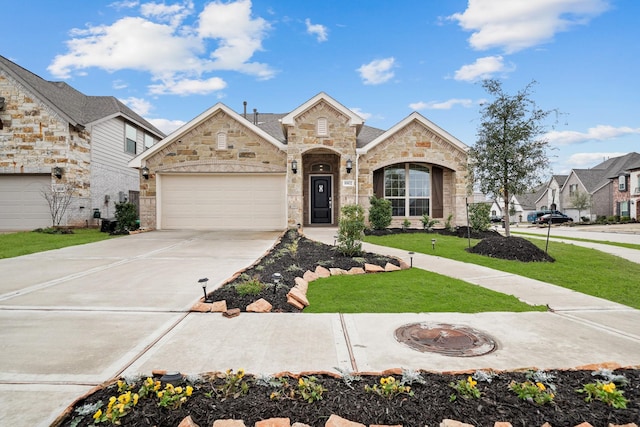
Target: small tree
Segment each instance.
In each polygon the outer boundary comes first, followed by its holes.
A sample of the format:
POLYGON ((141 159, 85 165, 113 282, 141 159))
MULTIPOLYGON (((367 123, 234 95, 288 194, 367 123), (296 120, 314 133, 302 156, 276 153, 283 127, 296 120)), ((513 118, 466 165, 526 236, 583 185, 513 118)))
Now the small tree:
POLYGON ((588 193, 584 192, 576 191, 570 198, 573 208, 578 210, 578 218, 582 221, 581 211, 588 209, 590 206, 590 198, 588 193))
POLYGON ((469 205, 469 225, 472 230, 480 232, 488 230, 490 225, 490 206, 485 203, 475 203, 469 205))
POLYGON ((341 213, 339 223, 337 242, 337 250, 344 255, 349 256, 354 256, 360 254, 362 250, 362 239, 364 235, 365 225, 363 208, 359 205, 346 205, 341 208, 341 213))
MULTIPOLYGON (((551 112, 539 109, 531 98, 533 81, 515 95, 508 95, 503 91, 501 82, 493 79, 483 81, 483 88, 496 99, 485 104, 481 108, 482 121, 478 129, 476 145, 469 151, 470 172, 474 182, 478 184, 482 192, 502 198, 504 205, 503 212, 510 212, 509 206, 511 195, 522 194, 541 181, 548 168, 549 161, 547 155, 548 141, 541 137, 546 131, 543 122, 551 112)), ((505 235, 510 236, 509 221, 505 221, 505 235)))
POLYGON ((42 195, 48 204, 53 227, 59 227, 65 215, 65 213, 71 202, 73 194, 75 189, 73 185, 69 184, 56 184, 46 187, 41 190, 42 195))
POLYGON ((388 227, 392 221, 392 208, 391 201, 383 198, 378 198, 375 196, 370 196, 369 221, 372 228, 376 230, 382 230, 388 227))

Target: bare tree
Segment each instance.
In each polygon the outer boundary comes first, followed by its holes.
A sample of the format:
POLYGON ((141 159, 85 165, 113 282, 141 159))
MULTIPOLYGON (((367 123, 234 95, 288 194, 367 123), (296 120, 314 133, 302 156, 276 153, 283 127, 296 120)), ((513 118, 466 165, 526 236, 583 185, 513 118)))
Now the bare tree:
POLYGON ((59 226, 63 219, 66 211, 72 200, 72 197, 75 189, 73 185, 69 184, 55 184, 51 186, 43 188, 41 192, 42 196, 44 197, 48 204, 52 221, 52 226, 55 227, 59 226))
MULTIPOLYGON (((545 132, 544 121, 553 110, 547 111, 539 109, 531 98, 532 85, 536 82, 531 82, 522 90, 513 95, 507 94, 503 91, 501 81, 490 79, 483 82, 482 87, 495 98, 481 107, 482 121, 478 129, 476 143, 469 153, 470 170, 473 180, 485 194, 491 194, 503 200, 505 214, 510 212, 509 206, 512 195, 524 193, 539 183, 547 171, 549 163, 546 151, 550 143, 541 137, 545 132)), ((505 235, 510 236, 509 221, 505 221, 505 235)))

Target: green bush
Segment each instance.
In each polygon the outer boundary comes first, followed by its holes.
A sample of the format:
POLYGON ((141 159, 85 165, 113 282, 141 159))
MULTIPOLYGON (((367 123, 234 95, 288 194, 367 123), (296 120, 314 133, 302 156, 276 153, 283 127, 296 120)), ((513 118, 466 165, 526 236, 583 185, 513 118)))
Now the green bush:
POLYGON ((339 220, 337 243, 336 247, 339 252, 346 256, 354 256, 360 254, 362 250, 362 239, 364 236, 365 225, 363 208, 358 205, 346 205, 341 208, 341 214, 339 220))
POLYGON ((439 222, 438 220, 431 219, 428 214, 424 214, 421 219, 421 221, 423 225, 423 229, 429 231, 433 228, 433 226, 439 222))
POLYGON ((138 227, 138 218, 137 209, 134 204, 125 202, 126 203, 116 203, 116 210, 115 215, 117 222, 117 231, 127 231, 136 230, 138 227))
POLYGON ((488 230, 490 226, 490 206, 485 203, 475 203, 469 205, 469 220, 471 229, 479 232, 488 230))
POLYGON ((383 198, 378 198, 374 196, 370 196, 369 221, 372 228, 376 230, 382 230, 386 228, 391 224, 392 218, 392 208, 391 201, 383 198))
POLYGON ((258 295, 261 291, 265 289, 265 284, 261 283, 258 277, 254 277, 254 278, 236 285, 236 291, 240 296, 249 295, 258 295))

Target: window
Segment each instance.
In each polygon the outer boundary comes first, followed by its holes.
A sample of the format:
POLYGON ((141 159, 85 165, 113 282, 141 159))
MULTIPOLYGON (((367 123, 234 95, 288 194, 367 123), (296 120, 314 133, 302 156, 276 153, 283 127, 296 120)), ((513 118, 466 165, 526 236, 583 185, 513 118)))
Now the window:
POLYGON ((430 171, 428 167, 417 164, 400 164, 385 168, 384 175, 384 197, 392 202, 392 216, 421 216, 425 214, 429 214, 430 188, 430 171))
POLYGON ((577 184, 571 184, 569 189, 570 191, 570 196, 574 196, 577 192, 578 186, 577 184))
POLYGON ((619 191, 626 191, 626 178, 624 175, 620 175, 622 176, 619 176, 618 181, 619 191))
POLYGON ((125 134, 126 140, 125 147, 125 151, 132 154, 136 154, 137 136, 137 132, 136 128, 128 124, 125 124, 125 134))
POLYGON ((223 150, 227 149, 227 137, 226 133, 220 131, 217 135, 217 149, 219 150, 223 150))
POLYGON ((155 144, 155 139, 149 134, 144 133, 144 146, 145 150, 151 147, 155 144))
POLYGON ((628 201, 623 201, 618 203, 618 215, 622 217, 628 217, 630 216, 629 203, 628 201))
POLYGON ((318 118, 317 123, 317 135, 320 136, 324 136, 328 135, 328 126, 327 119, 325 118, 318 118))

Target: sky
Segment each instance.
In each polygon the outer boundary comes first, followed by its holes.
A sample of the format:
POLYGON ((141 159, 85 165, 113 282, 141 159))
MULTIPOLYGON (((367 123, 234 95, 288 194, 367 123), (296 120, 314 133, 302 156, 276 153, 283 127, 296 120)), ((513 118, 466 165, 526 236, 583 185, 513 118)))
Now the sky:
POLYGON ((634 0, 255 0, 176 1, 24 0, 4 3, 0 54, 48 81, 63 81, 87 95, 113 95, 167 134, 220 102, 241 114, 246 100, 248 112, 288 113, 322 91, 363 117, 367 125, 386 130, 416 111, 471 147, 475 143, 482 103, 491 99, 481 85, 483 79, 500 79, 505 92, 513 95, 534 81, 531 97, 543 110, 553 110, 546 125, 552 173, 567 175, 572 168, 591 168, 605 159, 640 150, 640 1, 634 0))

